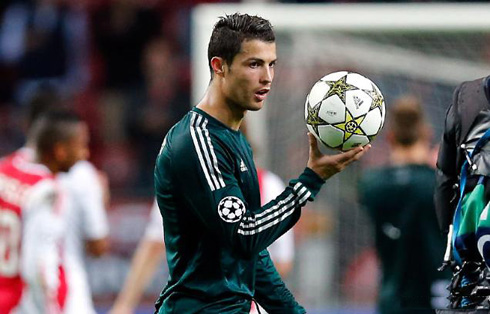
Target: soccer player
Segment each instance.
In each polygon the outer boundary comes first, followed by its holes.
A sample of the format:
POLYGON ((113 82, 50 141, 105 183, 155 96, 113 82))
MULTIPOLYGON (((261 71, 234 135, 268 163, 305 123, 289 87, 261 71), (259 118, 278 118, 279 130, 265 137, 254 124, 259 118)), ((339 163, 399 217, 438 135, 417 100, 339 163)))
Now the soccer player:
POLYGON ((361 203, 374 224, 376 250, 381 263, 382 278, 378 298, 378 309, 381 314, 407 313, 433 313, 432 308, 443 308, 446 303, 444 296, 449 277, 448 273, 437 272, 444 254, 445 239, 439 232, 433 201, 433 194, 435 186, 435 170, 429 166, 430 158, 430 140, 431 132, 424 118, 422 109, 418 100, 412 97, 402 97, 393 105, 388 126, 387 137, 390 148, 390 165, 368 171, 364 174, 360 182, 359 191, 361 203))
POLYGON ((275 199, 264 206, 260 206, 260 196, 257 177, 250 147, 239 128, 247 110, 260 110, 271 88, 276 60, 275 37, 270 23, 262 18, 245 14, 233 14, 220 18, 213 30, 208 49, 208 59, 212 77, 208 89, 199 104, 170 130, 166 136, 156 162, 155 173, 155 193, 164 222, 166 251, 170 277, 156 304, 157 313, 249 313, 252 300, 256 300, 270 313, 305 313, 304 309, 295 300, 280 278, 272 263, 266 248, 295 224, 300 217, 302 206, 309 200, 313 200, 324 182, 363 155, 370 147, 357 147, 348 152, 335 155, 322 155, 313 136, 309 133, 310 153, 306 168, 299 178, 291 181, 286 189, 275 199))
POLYGON ((65 314, 75 314, 79 313, 96 314, 93 303, 85 266, 86 256, 99 257, 108 251, 108 235, 109 231, 106 212, 106 203, 105 199, 108 192, 108 187, 102 174, 88 161, 84 159, 77 162, 70 171, 59 176, 60 182, 67 190, 70 204, 66 216, 67 229, 65 239, 65 248, 66 274, 70 289, 68 293, 65 314))
MULTIPOLYGON (((87 255, 97 257, 108 251, 108 235, 109 231, 106 212, 106 205, 109 193, 107 181, 101 173, 87 160, 88 154, 85 159, 78 161, 68 172, 59 174, 57 178, 68 194, 64 209, 67 227, 64 237, 65 241, 64 246, 65 272, 69 287, 64 314, 95 314, 91 293, 85 268, 85 260, 87 255)), ((57 94, 48 88, 37 93, 30 101, 27 116, 27 129, 42 114, 55 110, 54 108, 62 106, 61 102, 57 94)), ((33 158, 33 145, 28 141, 24 147, 19 150, 23 152, 23 156, 29 160, 33 158)))
POLYGON ((35 150, 34 162, 28 161, 23 150, 18 151, 2 159, 0 165, 0 313, 60 313, 65 303, 67 290, 61 251, 65 225, 64 221, 66 195, 55 179, 57 173, 68 171, 78 160, 86 158, 88 151, 88 133, 86 125, 75 116, 67 113, 52 113, 40 118, 30 130, 28 138, 35 150))

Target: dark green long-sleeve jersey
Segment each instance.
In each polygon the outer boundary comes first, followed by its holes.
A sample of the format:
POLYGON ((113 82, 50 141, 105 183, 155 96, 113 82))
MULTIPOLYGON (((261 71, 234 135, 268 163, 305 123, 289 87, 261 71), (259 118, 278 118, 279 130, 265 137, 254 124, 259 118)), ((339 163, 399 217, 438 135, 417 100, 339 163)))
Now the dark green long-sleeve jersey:
POLYGON ((261 208, 258 180, 250 146, 241 132, 232 130, 200 109, 194 108, 178 123, 167 134, 156 162, 155 175, 156 195, 164 223, 166 251, 170 277, 168 282, 156 304, 158 313, 248 313, 253 297, 270 313, 305 313, 304 309, 297 303, 276 272, 266 248, 295 224, 300 216, 300 208, 316 195, 324 181, 308 168, 275 199, 261 208))

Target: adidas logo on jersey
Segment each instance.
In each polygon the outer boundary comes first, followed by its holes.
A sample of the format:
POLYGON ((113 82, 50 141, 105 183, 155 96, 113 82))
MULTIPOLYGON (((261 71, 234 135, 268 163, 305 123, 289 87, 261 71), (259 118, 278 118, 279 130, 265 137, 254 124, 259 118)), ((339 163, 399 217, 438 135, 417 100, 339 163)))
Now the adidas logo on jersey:
POLYGON ((240 170, 241 172, 245 172, 249 170, 248 169, 245 164, 243 160, 241 160, 240 166, 240 170))

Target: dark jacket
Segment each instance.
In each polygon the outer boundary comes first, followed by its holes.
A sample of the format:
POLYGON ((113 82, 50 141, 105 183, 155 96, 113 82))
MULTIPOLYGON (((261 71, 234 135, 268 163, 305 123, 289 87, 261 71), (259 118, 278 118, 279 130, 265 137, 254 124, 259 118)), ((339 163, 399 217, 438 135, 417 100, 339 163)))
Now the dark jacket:
MULTIPOLYGON (((434 198, 440 229, 444 232, 447 232, 452 220, 459 196, 458 185, 461 168, 466 158, 465 150, 475 142, 481 134, 480 130, 490 127, 490 76, 472 81, 464 82, 455 89, 452 103, 448 109, 446 116, 445 127, 440 147, 437 163, 438 170, 436 174, 437 182, 434 198)), ((476 183, 470 179, 467 185, 468 189, 472 189, 476 183)))

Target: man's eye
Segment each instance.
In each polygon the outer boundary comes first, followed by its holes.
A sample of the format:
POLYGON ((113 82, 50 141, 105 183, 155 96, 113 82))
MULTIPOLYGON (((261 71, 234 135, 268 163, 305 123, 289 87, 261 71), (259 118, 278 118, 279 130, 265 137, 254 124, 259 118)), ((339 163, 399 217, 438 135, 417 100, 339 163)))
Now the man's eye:
POLYGON ((250 67, 253 68, 255 68, 259 66, 260 65, 256 62, 252 62, 251 64, 250 62, 250 67))

